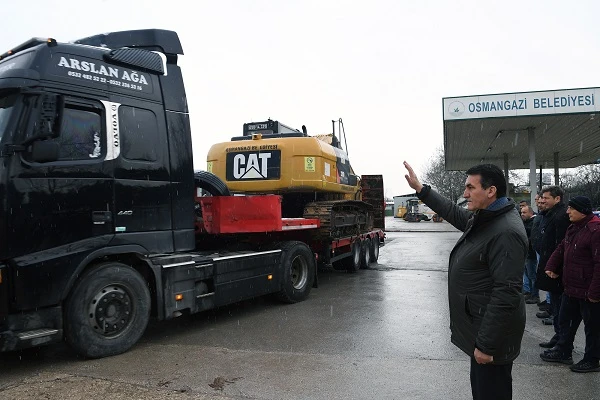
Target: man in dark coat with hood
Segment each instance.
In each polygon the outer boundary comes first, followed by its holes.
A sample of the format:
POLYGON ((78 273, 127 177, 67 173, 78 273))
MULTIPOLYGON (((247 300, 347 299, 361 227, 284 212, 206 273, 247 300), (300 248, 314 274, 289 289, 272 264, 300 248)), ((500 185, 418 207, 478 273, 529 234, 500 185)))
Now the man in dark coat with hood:
POLYGON ((409 174, 405 175, 410 187, 416 191, 419 198, 443 218, 460 230, 464 232, 450 254, 448 273, 448 290, 450 317, 451 341, 471 358, 471 384, 473 399, 477 400, 512 399, 512 364, 519 354, 525 326, 525 312, 524 299, 521 292, 524 265, 528 247, 528 239, 522 222, 513 200, 506 197, 506 183, 504 175, 496 165, 484 164, 468 169, 463 196, 468 201, 467 210, 441 196, 427 185, 421 184, 409 164, 403 162, 409 174))

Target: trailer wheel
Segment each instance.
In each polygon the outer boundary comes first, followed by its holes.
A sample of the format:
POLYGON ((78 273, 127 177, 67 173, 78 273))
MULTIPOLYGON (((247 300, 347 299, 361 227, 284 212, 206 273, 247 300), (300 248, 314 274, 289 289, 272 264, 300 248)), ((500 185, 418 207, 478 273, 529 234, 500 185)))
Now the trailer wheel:
POLYGON ((283 278, 281 291, 276 294, 278 299, 287 303, 294 303, 302 301, 307 298, 314 283, 316 267, 315 257, 309 247, 301 241, 284 242, 281 246, 283 252, 282 263, 283 278))
POLYGON ((361 242, 357 239, 352 243, 351 248, 351 255, 343 259, 342 260, 347 271, 353 273, 357 272, 360 268, 361 264, 361 242))
POLYGON ((145 281, 139 273, 132 268, 124 264, 115 262, 108 262, 99 265, 83 275, 75 285, 66 302, 64 316, 65 336, 68 343, 76 352, 85 357, 92 358, 98 358, 120 354, 130 349, 140 338, 144 332, 149 320, 151 300, 149 290, 145 281))
POLYGON ((361 246, 360 267, 362 269, 367 269, 371 261, 371 254, 370 250, 371 244, 371 239, 367 237, 362 241, 361 242, 361 246))
POLYGON ((211 194, 213 196, 230 196, 231 194, 228 188, 224 182, 220 178, 213 174, 209 172, 205 171, 198 171, 194 173, 195 185, 211 194))
POLYGON ((371 262, 376 263, 377 263, 379 255, 380 245, 380 240, 378 236, 377 236, 371 239, 370 247, 370 250, 371 262))

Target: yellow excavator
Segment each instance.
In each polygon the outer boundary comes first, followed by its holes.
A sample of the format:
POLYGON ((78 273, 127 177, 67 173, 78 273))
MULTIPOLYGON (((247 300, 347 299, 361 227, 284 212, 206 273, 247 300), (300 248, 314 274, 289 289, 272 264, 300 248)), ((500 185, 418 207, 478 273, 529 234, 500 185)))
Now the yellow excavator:
MULTIPOLYGON (((222 179, 232 194, 277 194, 282 196, 282 217, 287 218, 318 218, 321 223, 320 235, 331 237, 339 237, 367 232, 373 228, 374 221, 373 202, 363 201, 363 192, 361 188, 361 177, 356 175, 350 164, 347 151, 343 149, 340 140, 342 132, 345 143, 345 134, 342 120, 332 121, 333 133, 309 136, 306 127, 302 125, 302 130, 293 129, 275 120, 268 119, 267 121, 244 123, 242 136, 231 137, 231 141, 215 144, 210 148, 207 158, 207 171, 222 179), (338 136, 336 132, 336 122, 338 126, 338 136)), ((383 203, 374 206, 383 207, 383 203)))

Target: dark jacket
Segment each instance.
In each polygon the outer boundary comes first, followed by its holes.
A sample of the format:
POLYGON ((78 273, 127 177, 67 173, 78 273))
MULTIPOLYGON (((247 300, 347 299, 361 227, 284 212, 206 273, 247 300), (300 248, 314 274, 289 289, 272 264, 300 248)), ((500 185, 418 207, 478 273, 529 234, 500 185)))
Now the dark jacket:
POLYGON ((465 209, 442 197, 426 185, 418 196, 422 200, 438 214, 464 233, 458 241, 450 254, 448 273, 448 290, 450 314, 451 341, 472 358, 476 347, 486 354, 493 355, 495 364, 506 364, 512 362, 520 354, 520 347, 525 325, 525 310, 523 298, 521 294, 523 271, 528 244, 526 233, 521 219, 512 200, 498 210, 480 210, 474 213, 465 209))
POLYGON ((536 260, 537 258, 536 252, 533 248, 531 240, 531 233, 534 222, 534 220, 538 217, 534 216, 527 220, 523 221, 527 236, 529 240, 528 242, 529 244, 527 256, 528 259, 536 260))
POLYGON ((600 219, 591 213, 581 221, 571 224, 567 230, 565 237, 553 253, 547 263, 545 270, 555 272, 563 282, 565 295, 581 299, 591 298, 595 300, 600 300, 600 219))
POLYGON ((534 251, 538 254, 541 252, 541 222, 543 220, 545 213, 544 211, 540 211, 534 218, 531 230, 530 239, 534 251))
POLYGON ((551 279, 545 273, 546 264, 553 252, 564 238, 567 229, 570 223, 565 204, 559 203, 543 213, 543 218, 540 223, 540 237, 537 250, 540 257, 537 270, 536 285, 541 290, 557 293, 563 292, 562 280, 558 279, 551 279))

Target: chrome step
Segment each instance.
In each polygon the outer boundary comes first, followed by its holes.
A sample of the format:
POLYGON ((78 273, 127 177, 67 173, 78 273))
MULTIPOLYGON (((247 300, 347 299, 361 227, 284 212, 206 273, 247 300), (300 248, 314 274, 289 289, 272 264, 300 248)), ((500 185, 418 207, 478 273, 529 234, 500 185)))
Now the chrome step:
POLYGON ((20 332, 16 334, 16 337, 20 340, 29 340, 47 336, 50 336, 55 334, 59 332, 58 329, 54 329, 42 328, 44 329, 39 329, 28 331, 20 332))

